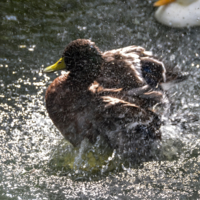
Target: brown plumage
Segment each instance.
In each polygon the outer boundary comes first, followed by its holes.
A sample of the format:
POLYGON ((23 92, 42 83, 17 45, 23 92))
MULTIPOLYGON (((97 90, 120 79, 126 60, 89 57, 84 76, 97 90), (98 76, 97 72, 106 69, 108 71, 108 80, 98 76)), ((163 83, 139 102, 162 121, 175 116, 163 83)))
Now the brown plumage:
POLYGON ((159 130, 161 123, 159 116, 151 110, 151 107, 157 103, 162 101, 164 93, 161 86, 172 77, 175 79, 182 76, 171 71, 166 72, 164 64, 153 57, 150 52, 145 51, 142 47, 132 46, 127 47, 102 53, 90 40, 79 39, 70 43, 66 48, 59 62, 45 69, 44 72, 49 72, 64 68, 69 71, 68 74, 62 75, 54 80, 48 88, 45 97, 47 110, 51 119, 66 139, 70 141, 74 146, 79 145, 86 136, 93 143, 99 133, 106 138, 111 146, 122 152, 127 148, 138 149, 140 145, 145 148, 154 140, 162 138, 159 130))

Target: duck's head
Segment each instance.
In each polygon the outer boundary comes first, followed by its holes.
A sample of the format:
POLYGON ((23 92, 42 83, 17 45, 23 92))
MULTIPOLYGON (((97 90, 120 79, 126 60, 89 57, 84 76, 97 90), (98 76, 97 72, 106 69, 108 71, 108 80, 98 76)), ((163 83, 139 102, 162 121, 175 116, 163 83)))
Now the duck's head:
POLYGON ((95 43, 85 39, 78 39, 74 41, 73 41, 67 45, 63 53, 61 58, 54 64, 44 69, 44 72, 52 72, 65 69, 71 72, 70 73, 70 74, 79 76, 80 74, 94 77, 98 75, 100 69, 100 65, 101 65, 103 61, 100 50, 98 48, 95 44, 95 43))

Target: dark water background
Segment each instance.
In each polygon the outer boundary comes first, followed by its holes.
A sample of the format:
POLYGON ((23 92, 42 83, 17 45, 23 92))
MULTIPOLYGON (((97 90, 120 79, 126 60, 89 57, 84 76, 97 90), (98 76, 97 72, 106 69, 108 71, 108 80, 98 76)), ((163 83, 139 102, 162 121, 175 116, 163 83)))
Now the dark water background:
POLYGON ((59 0, 0 0, 0 7, 0 199, 6 200, 13 199, 138 199, 198 199, 200 192, 200 130, 199 125, 200 99, 199 95, 200 91, 200 28, 171 29, 161 25, 154 20, 153 1, 142 0, 59 0), (183 71, 193 74, 187 81, 176 86, 169 91, 174 106, 174 110, 170 117, 163 115, 165 123, 162 127, 163 137, 161 150, 165 156, 165 160, 150 161, 134 167, 127 167, 122 163, 114 161, 115 151, 106 157, 104 165, 100 162, 99 169, 95 163, 93 152, 97 151, 97 154, 106 154, 107 149, 99 152, 98 147, 103 145, 99 142, 95 148, 91 147, 90 151, 91 155, 83 159, 84 146, 88 146, 87 142, 78 149, 74 149, 68 145, 61 135, 53 125, 46 112, 44 98, 46 88, 60 72, 48 75, 42 73, 43 68, 58 60, 66 44, 77 38, 88 38, 94 41, 102 51, 117 48, 134 44, 139 45, 151 50, 169 64, 178 67, 183 71), (67 167, 57 166, 52 160, 59 162, 65 158, 56 158, 61 151, 68 154, 67 167))

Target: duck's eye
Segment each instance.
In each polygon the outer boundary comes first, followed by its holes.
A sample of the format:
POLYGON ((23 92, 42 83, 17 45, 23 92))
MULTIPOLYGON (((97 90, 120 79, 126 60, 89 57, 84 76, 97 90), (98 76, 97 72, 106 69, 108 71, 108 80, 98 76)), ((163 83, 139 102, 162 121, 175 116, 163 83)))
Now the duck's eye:
POLYGON ((63 61, 59 61, 58 64, 61 64, 62 62, 63 61))

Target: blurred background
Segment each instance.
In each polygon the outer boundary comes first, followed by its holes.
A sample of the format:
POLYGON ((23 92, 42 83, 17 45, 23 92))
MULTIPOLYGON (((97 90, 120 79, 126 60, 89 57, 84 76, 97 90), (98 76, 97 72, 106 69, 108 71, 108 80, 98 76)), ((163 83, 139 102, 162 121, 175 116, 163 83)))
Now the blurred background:
POLYGON ((155 21, 154 14, 156 10, 153 6, 154 1, 146 0, 36 0, 0 0, 0 7, 0 199, 7 200, 14 199, 18 200, 25 199, 159 199, 195 199, 199 198, 200 180, 200 129, 199 125, 200 101, 200 68, 200 27, 179 29, 166 27, 155 21), (151 161, 135 165, 131 165, 122 159, 99 139, 93 147, 85 141, 80 148, 74 148, 68 143, 54 126, 47 114, 44 99, 46 88, 61 72, 50 74, 42 74, 43 68, 53 63, 59 59, 65 46, 71 41, 79 38, 91 39, 103 51, 133 45, 141 46, 151 51, 168 65, 176 67, 182 71, 192 73, 191 77, 186 81, 176 85, 168 91, 174 109, 170 115, 163 113, 162 117, 165 122, 162 127, 162 143, 160 150, 162 156, 151 161))

